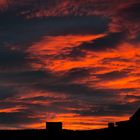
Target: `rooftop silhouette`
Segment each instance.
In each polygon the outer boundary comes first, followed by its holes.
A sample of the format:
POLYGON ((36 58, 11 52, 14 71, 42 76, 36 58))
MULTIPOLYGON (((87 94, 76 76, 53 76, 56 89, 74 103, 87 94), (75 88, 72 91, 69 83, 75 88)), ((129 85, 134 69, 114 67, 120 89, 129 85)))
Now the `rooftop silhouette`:
POLYGON ((23 140, 27 139, 42 140, 78 140, 76 139, 85 140, 123 140, 121 139, 130 140, 139 140, 140 138, 139 134, 140 126, 140 109, 138 109, 135 114, 131 116, 128 120, 124 121, 121 121, 113 123, 108 123, 109 128, 100 129, 96 130, 78 131, 66 130, 62 128, 62 122, 46 122, 46 129, 42 129, 38 130, 37 129, 31 130, 0 130, 0 139, 3 140, 23 140))
POLYGON ((132 121, 135 121, 140 122, 140 107, 135 113, 135 114, 130 117, 131 122, 132 121))
POLYGON ((48 129, 48 131, 61 131, 62 129, 62 122, 46 122, 46 129, 48 129))
POLYGON ((128 119, 130 120, 121 121, 113 123, 108 123, 108 127, 110 128, 117 127, 132 128, 136 127, 140 127, 140 108, 128 119))

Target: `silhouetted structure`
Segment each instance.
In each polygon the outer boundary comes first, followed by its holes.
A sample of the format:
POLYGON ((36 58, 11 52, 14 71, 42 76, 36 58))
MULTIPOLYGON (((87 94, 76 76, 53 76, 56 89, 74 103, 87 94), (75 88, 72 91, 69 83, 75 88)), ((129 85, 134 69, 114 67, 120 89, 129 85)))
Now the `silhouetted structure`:
POLYGON ((129 120, 117 122, 115 123, 108 123, 108 128, 93 130, 75 131, 62 129, 62 122, 46 122, 46 129, 42 129, 38 130, 34 129, 35 130, 0 130, 0 140, 24 140, 28 139, 39 140, 78 140, 76 139, 85 140, 128 140, 139 140, 140 138, 139 131, 140 133, 140 108, 135 114, 131 116, 129 120))
POLYGON ((135 121, 140 124, 140 107, 135 113, 135 114, 130 117, 130 119, 131 121, 135 121))
POLYGON ((48 135, 48 139, 63 139, 61 138, 62 136, 62 122, 46 122, 46 127, 47 133, 46 134, 48 135))
POLYGON ((62 132, 62 122, 46 122, 46 130, 50 133, 58 133, 62 132))
POLYGON ((140 108, 139 108, 134 115, 132 115, 129 119, 129 120, 117 122, 115 123, 116 127, 121 127, 128 128, 132 127, 130 128, 139 127, 140 127, 140 108))
POLYGON ((111 129, 115 127, 113 122, 109 122, 111 123, 108 123, 108 128, 111 129))
POLYGON ((130 128, 135 127, 140 127, 140 107, 135 113, 135 114, 130 117, 129 120, 121 121, 113 123, 112 122, 108 123, 108 128, 112 129, 113 128, 117 127, 124 128, 128 128, 132 127, 130 128))

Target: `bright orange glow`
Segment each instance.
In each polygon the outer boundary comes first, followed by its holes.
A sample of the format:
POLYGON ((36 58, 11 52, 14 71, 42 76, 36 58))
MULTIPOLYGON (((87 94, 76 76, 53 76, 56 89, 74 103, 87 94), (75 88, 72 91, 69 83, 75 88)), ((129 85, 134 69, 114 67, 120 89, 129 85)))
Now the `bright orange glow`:
MULTIPOLYGON (((75 83, 87 84, 88 82, 88 87, 93 88, 100 89, 121 89, 128 88, 139 89, 139 76, 137 75, 140 71, 140 67, 137 65, 137 61, 139 61, 139 57, 140 53, 139 44, 135 45, 135 46, 129 43, 123 43, 119 44, 117 48, 113 49, 109 49, 105 51, 95 52, 97 51, 90 51, 86 50, 84 51, 85 55, 82 58, 73 60, 69 58, 60 59, 56 57, 49 59, 45 58, 46 55, 55 56, 62 54, 67 54, 72 48, 80 46, 83 42, 89 42, 94 39, 101 38, 106 35, 86 35, 85 36, 79 35, 57 36, 53 37, 46 37, 42 40, 34 45, 30 48, 29 52, 37 57, 42 63, 44 68, 48 69, 52 72, 57 74, 58 77, 62 75, 66 72, 72 69, 77 68, 90 68, 90 75, 87 77, 72 81, 75 83), (98 75, 103 75, 107 73, 110 73, 114 71, 120 72, 124 71, 124 74, 127 69, 131 69, 127 76, 115 78, 110 80, 101 79, 95 76, 98 75), (103 68, 96 71, 94 71, 94 68, 98 68, 96 67, 103 68)), ((128 119, 128 115, 115 117, 113 116, 100 116, 96 117, 86 116, 81 116, 77 114, 69 113, 63 114, 57 114, 54 118, 50 117, 47 121, 63 121, 65 129, 72 129, 74 130, 79 129, 83 130, 84 129, 93 129, 102 128, 107 126, 107 122, 112 121, 112 122, 117 121, 124 120, 128 119)), ((121 97, 115 100, 119 103, 126 102, 125 98, 126 94, 133 95, 138 95, 138 93, 131 93, 133 92, 126 93, 120 92, 119 95, 121 97)), ((46 105, 51 103, 50 101, 46 102, 42 101, 33 101, 33 103, 41 104, 46 105)), ((81 108, 67 107, 68 108, 62 107, 62 108, 71 111, 75 111, 81 108)), ((37 69, 42 66, 35 63, 32 63, 33 68, 37 69)), ((127 99, 127 103, 132 103, 138 100, 136 99, 127 99)), ((38 125, 40 124, 33 124, 33 126, 40 127, 44 124, 38 125)), ((47 95, 51 95, 55 97, 57 95, 49 94, 47 95)), ((41 95, 45 96, 41 92, 40 96, 41 95)), ((45 121, 47 120, 42 120, 45 121)))
POLYGON ((9 113, 18 112, 22 109, 23 109, 27 108, 22 106, 18 106, 16 107, 6 108, 4 109, 0 109, 0 113, 9 113))
POLYGON ((100 34, 98 35, 74 35, 58 36, 48 36, 44 37, 44 38, 41 42, 37 43, 35 43, 29 51, 31 51, 38 54, 42 54, 42 55, 46 53, 46 52, 50 54, 55 54, 60 52, 61 51, 65 52, 66 51, 62 49, 71 48, 77 46, 78 46, 83 43, 86 42, 88 42, 95 39, 100 38, 106 35, 104 34, 100 34))
POLYGON ((58 114, 56 117, 56 118, 48 120, 49 121, 59 121, 63 122, 64 126, 63 124, 64 129, 79 130, 83 130, 96 129, 103 128, 107 127, 108 122, 114 122, 123 120, 127 120, 129 118, 128 115, 124 116, 117 117, 111 116, 93 116, 95 117, 87 116, 80 116, 76 114, 58 114))

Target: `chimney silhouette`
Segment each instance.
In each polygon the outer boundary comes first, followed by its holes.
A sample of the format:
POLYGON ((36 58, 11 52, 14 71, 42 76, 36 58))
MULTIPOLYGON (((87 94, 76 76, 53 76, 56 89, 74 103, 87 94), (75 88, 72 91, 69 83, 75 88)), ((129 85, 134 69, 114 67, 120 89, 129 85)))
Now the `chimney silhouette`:
POLYGON ((46 130, 50 133, 58 133, 62 132, 62 122, 46 122, 46 130))

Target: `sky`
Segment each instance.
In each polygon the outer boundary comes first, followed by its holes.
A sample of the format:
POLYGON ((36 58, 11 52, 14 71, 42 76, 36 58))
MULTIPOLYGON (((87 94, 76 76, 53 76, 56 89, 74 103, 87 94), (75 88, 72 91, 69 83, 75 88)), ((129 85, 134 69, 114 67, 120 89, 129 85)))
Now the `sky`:
POLYGON ((113 122, 128 119, 140 106, 140 17, 140 0, 17 0, 0 0, 0 129, 16 129, 45 128, 45 121, 62 121, 65 129, 79 130, 88 129, 96 129, 106 127, 108 122, 113 122))

